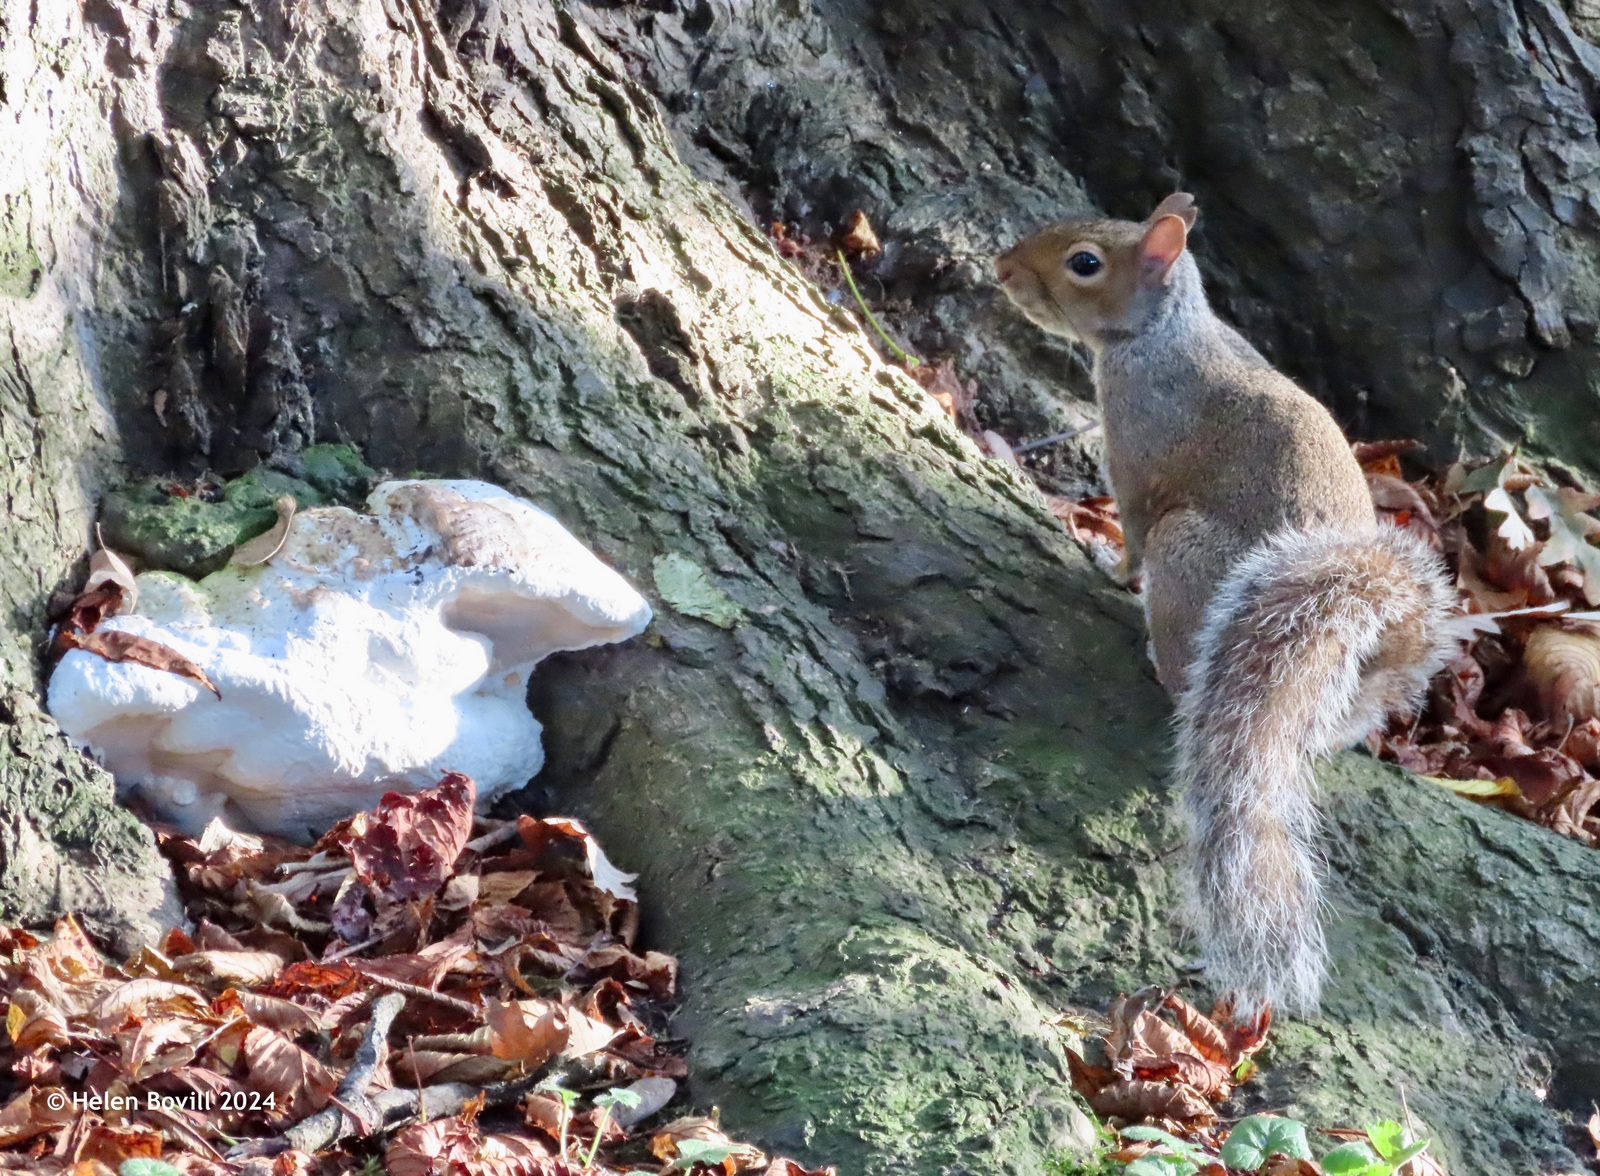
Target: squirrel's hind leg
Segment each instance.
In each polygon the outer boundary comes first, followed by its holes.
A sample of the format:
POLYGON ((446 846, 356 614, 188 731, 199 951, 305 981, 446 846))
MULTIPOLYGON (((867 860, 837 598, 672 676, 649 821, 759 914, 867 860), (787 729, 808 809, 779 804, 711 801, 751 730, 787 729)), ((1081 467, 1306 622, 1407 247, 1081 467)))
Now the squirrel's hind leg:
POLYGON ((1196 644, 1212 595, 1238 554, 1228 536, 1195 511, 1175 509, 1160 516, 1148 532, 1145 543, 1143 600, 1152 653, 1159 680, 1174 698, 1182 696, 1196 651, 1196 644))

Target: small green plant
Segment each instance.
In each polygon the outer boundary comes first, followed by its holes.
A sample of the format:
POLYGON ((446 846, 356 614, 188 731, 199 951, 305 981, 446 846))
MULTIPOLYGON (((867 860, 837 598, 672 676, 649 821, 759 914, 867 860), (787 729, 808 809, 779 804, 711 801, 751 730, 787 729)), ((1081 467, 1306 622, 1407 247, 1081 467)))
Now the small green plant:
POLYGON ((1298 1159, 1312 1159, 1305 1126, 1296 1120, 1266 1115, 1253 1115, 1243 1120, 1232 1129, 1220 1152, 1221 1159, 1227 1166, 1253 1172, 1263 1167, 1271 1156, 1279 1154, 1298 1159))
POLYGON ((837 251, 838 262, 846 283, 858 306, 892 355, 907 368, 918 367, 920 361, 900 347, 891 339, 882 325, 867 305, 854 280, 852 271, 842 249, 837 251))
POLYGON ((615 1088, 595 1097, 593 1101, 599 1109, 595 1124, 593 1141, 582 1165, 585 1169, 592 1165, 601 1143, 604 1131, 611 1116, 614 1107, 619 1105, 629 1108, 637 1107, 642 1099, 635 1091, 619 1088, 615 1088))
POLYGON ((1152 1152, 1129 1163, 1123 1171, 1129 1176, 1193 1176, 1204 1165, 1215 1161, 1217 1157, 1199 1146, 1154 1127, 1136 1125, 1124 1128, 1121 1133, 1124 1138, 1149 1142, 1157 1145, 1161 1150, 1152 1152))
POLYGON ((561 1103, 559 1123, 559 1157, 565 1159, 567 1154, 568 1132, 573 1107, 580 1096, 578 1092, 570 1090, 562 1086, 557 1078, 549 1078, 539 1083, 535 1089, 551 1095, 561 1103))
POLYGON ((697 1163, 709 1166, 719 1166, 738 1149, 736 1145, 684 1138, 677 1141, 677 1156, 669 1171, 692 1169, 697 1163))
POLYGON ((1398 1122, 1383 1121, 1367 1127, 1369 1143, 1351 1142, 1334 1149, 1322 1157, 1321 1164, 1327 1176, 1391 1176, 1430 1145, 1428 1140, 1406 1144, 1404 1130, 1398 1122))

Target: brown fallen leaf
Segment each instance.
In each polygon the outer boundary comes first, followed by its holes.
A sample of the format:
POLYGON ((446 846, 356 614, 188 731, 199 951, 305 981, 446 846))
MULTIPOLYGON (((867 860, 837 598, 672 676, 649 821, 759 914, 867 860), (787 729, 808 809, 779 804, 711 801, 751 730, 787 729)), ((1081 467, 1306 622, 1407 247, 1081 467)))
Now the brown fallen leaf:
POLYGON ((1114 1069, 1089 1063, 1071 1048, 1067 1048, 1065 1052, 1067 1057, 1070 1079, 1073 1089, 1087 1099, 1095 1096, 1103 1089, 1121 1079, 1114 1069))
POLYGON ((1155 1119, 1171 1120, 1187 1129, 1208 1126, 1216 1122, 1216 1112, 1202 1095, 1186 1085, 1174 1085, 1162 1082, 1119 1079, 1088 1098, 1091 1108, 1100 1116, 1114 1116, 1131 1123, 1155 1119))
POLYGON ((669 1000, 676 990, 678 966, 676 959, 663 953, 650 951, 641 956, 618 944, 608 944, 593 948, 584 954, 579 966, 587 976, 604 976, 641 986, 656 1000, 669 1000))
POLYGON ((98 629, 84 634, 64 626, 57 630, 56 642, 61 648, 82 650, 113 662, 127 662, 193 679, 220 699, 220 692, 199 666, 170 647, 145 637, 124 631, 98 629))
POLYGON ((482 1100, 481 1096, 458 1115, 408 1127, 398 1133, 385 1150, 384 1163, 389 1176, 578 1176, 578 1168, 555 1156, 535 1138, 505 1134, 483 1134, 475 1121, 482 1100))
POLYGON ((332 1076, 317 1059, 273 1029, 259 1026, 252 1029, 244 1042, 243 1055, 247 1070, 246 1087, 253 1092, 272 1097, 275 1105, 269 1117, 278 1122, 295 1122, 320 1109, 327 1104, 336 1084, 332 1076))
POLYGON ((42 995, 29 989, 19 988, 12 993, 6 1016, 6 1031, 19 1053, 31 1053, 37 1050, 57 1048, 67 1045, 72 1039, 64 1013, 42 995))
POLYGON ((46 1089, 32 1087, 24 1089, 0 1110, 0 1147, 14 1145, 54 1131, 78 1119, 80 1112, 73 1108, 60 1088, 46 1089))
POLYGON ((228 561, 231 566, 248 568, 265 564, 281 549, 286 539, 298 506, 293 495, 284 495, 275 500, 274 508, 278 516, 275 524, 267 531, 241 544, 235 548, 228 561))
POLYGON ((287 964, 282 957, 270 952, 241 950, 197 951, 173 960, 174 967, 189 976, 251 986, 267 984, 276 978, 287 964))
POLYGON ((1233 1053, 1229 1042, 1223 1031, 1211 1018, 1206 1016, 1176 993, 1169 993, 1164 1000, 1164 1007, 1173 1012, 1179 1027, 1192 1043, 1194 1053, 1204 1059, 1230 1068, 1237 1065, 1239 1060, 1233 1053))
POLYGON ((1208 1099, 1219 1102, 1231 1092, 1234 1072, 1227 1066, 1186 1053, 1134 1059, 1130 1064, 1130 1071, 1134 1079, 1186 1085, 1208 1099))
POLYGON ((219 1014, 229 1010, 236 1003, 240 1012, 253 1024, 269 1027, 292 1039, 307 1033, 318 1032, 325 1027, 323 1021, 312 1009, 289 1000, 245 989, 228 988, 213 1004, 219 1014))
POLYGON ((581 822, 565 818, 548 818, 540 819, 524 816, 518 818, 518 832, 525 846, 536 855, 564 842, 575 842, 581 849, 588 874, 596 889, 612 898, 635 904, 638 896, 631 885, 638 875, 622 872, 610 862, 597 842, 581 822))
POLYGON ((565 1050, 570 1039, 567 1011, 555 1002, 543 1000, 501 1001, 491 998, 485 1002, 484 1013, 489 1029, 491 1048, 496 1057, 518 1061, 528 1067, 537 1067, 565 1050))
POLYGON ((1320 1166, 1312 1160, 1297 1158, 1280 1154, 1270 1157, 1261 1176, 1324 1176, 1320 1166))
POLYGON ((105 583, 79 593, 70 603, 62 624, 64 628, 83 633, 93 632, 105 618, 126 612, 124 591, 120 585, 113 583, 105 583))
POLYGON ((1053 515, 1062 521, 1071 537, 1080 543, 1099 542, 1109 544, 1120 552, 1124 547, 1125 541, 1114 499, 1109 496, 1095 496, 1079 501, 1052 496, 1047 496, 1047 503, 1053 515))
POLYGON ((674 1120, 660 1128, 652 1137, 649 1145, 651 1154, 665 1163, 670 1163, 679 1157, 678 1145, 685 1140, 709 1143, 729 1150, 720 1167, 727 1176, 733 1176, 737 1172, 765 1166, 767 1162, 765 1155, 750 1145, 735 1143, 720 1127, 715 1117, 695 1116, 690 1115, 674 1120))
POLYGON ((1421 442, 1413 439, 1393 439, 1373 441, 1355 442, 1351 444, 1352 453, 1365 471, 1389 474, 1397 478, 1403 475, 1398 455, 1421 448, 1421 442))
POLYGON ((1600 716, 1600 626, 1581 622, 1539 625, 1528 637, 1524 645, 1523 669, 1544 715, 1554 720, 1575 725, 1600 716))
POLYGON ((159 1159, 162 1155, 164 1139, 161 1133, 142 1126, 119 1128, 104 1124, 98 1124, 90 1129, 78 1154, 80 1160, 96 1160, 112 1167, 120 1167, 125 1160, 138 1158, 159 1159))
POLYGON ((850 257, 872 258, 882 251, 881 242, 863 210, 858 209, 852 211, 848 216, 843 230, 839 234, 837 240, 838 246, 850 257))
POLYGON ((358 876, 376 889, 402 900, 419 899, 437 893, 452 873, 456 861, 471 834, 476 788, 469 776, 448 772, 437 786, 413 794, 387 793, 373 811, 360 813, 334 827, 318 841, 316 848, 335 848, 349 855, 358 876))
POLYGON ((815 1169, 807 1169, 790 1159, 780 1157, 772 1160, 765 1171, 764 1176, 837 1176, 837 1168, 831 1165, 815 1169))
POLYGON ((922 363, 907 369, 908 374, 928 393, 963 431, 974 432, 978 426, 972 412, 975 396, 975 386, 960 379, 956 372, 954 358, 946 358, 936 362, 922 363))
POLYGON ((138 588, 135 575, 124 558, 114 551, 103 546, 91 554, 89 561, 89 574, 79 598, 107 586, 114 586, 120 590, 120 597, 113 613, 130 613, 136 611, 138 600, 138 588))

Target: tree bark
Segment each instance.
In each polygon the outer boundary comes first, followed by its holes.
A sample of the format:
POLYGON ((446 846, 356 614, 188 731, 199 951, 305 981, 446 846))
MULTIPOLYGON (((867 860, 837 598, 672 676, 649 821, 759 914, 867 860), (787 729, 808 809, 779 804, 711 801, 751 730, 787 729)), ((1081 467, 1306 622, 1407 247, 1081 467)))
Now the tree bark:
MULTIPOLYGON (((1165 784, 1167 706, 1144 661, 1138 612, 1065 539, 1030 483, 979 455, 909 379, 880 363, 856 324, 782 261, 737 198, 820 222, 868 204, 892 245, 879 274, 898 321, 925 352, 958 354, 981 379, 993 418, 1043 428, 1064 403, 1064 351, 1037 338, 993 301, 979 262, 994 245, 1093 192, 1120 212, 1174 181, 1182 159, 1205 204, 1212 262, 1226 305, 1346 410, 1367 386, 1374 415, 1482 444, 1500 395, 1550 410, 1581 400, 1581 350, 1535 352, 1535 372, 1513 387, 1489 372, 1500 352, 1436 351, 1471 368, 1466 391, 1400 359, 1436 353, 1434 336, 1404 317, 1377 313, 1366 285, 1392 270, 1394 299, 1451 278, 1411 188, 1382 189, 1368 216, 1299 154, 1278 148, 1272 113, 1303 91, 1285 48, 1268 85, 1242 87, 1274 35, 1270 14, 1221 23, 1197 0, 1178 13, 1047 5, 1006 19, 983 5, 593 7, 534 1, 303 0, 239 8, 222 0, 0 0, 0 365, 13 526, 6 529, 0 587, 11 607, 1 622, 16 650, 43 634, 43 597, 68 577, 87 540, 96 495, 113 477, 142 470, 236 472, 293 455, 309 439, 358 444, 373 465, 488 478, 541 503, 653 597, 659 621, 646 639, 618 648, 557 657, 536 674, 530 703, 545 724, 549 763, 524 798, 592 819, 615 861, 641 873, 648 935, 683 959, 692 1098, 769 1145, 864 1172, 1031 1172, 1089 1132, 1067 1084, 1060 1013, 1181 972, 1171 870, 1179 841, 1165 784), (690 559, 730 601, 720 624, 680 611, 654 587, 656 561, 690 559), (1232 112, 1231 157, 1201 139, 1200 93, 1232 112), (1354 272, 1340 258, 1375 241, 1391 247, 1354 272)), ((1461 1171, 1575 1171, 1559 1112, 1578 1110, 1600 1055, 1600 863, 1587 849, 1349 756, 1328 774, 1338 971, 1322 1015, 1278 1030, 1266 1078, 1252 1099, 1333 1126, 1411 1106, 1461 1171)), ((12 728, 22 750, 0 771, 61 791, 123 833, 125 856, 98 873, 153 883, 148 847, 41 723, 12 728)), ((1334 51, 1373 28, 1408 28, 1386 8, 1294 18, 1304 68, 1362 76, 1334 51)), ((7 792, 5 812, 44 852, 75 844, 57 821, 7 792)), ((1459 163, 1436 175, 1466 226, 1438 238, 1471 241, 1470 192, 1459 163)), ((1429 74, 1393 52, 1405 85, 1426 92, 1429 74)), ((1585 422, 1550 441, 1576 464, 1585 422)), ((1414 33, 1417 61, 1446 61, 1444 47, 1414 33)), ((1444 123, 1427 123, 1441 159, 1457 149, 1444 123)), ((1330 136, 1366 125, 1340 103, 1330 136)), ((18 653, 18 696, 38 672, 18 653)))

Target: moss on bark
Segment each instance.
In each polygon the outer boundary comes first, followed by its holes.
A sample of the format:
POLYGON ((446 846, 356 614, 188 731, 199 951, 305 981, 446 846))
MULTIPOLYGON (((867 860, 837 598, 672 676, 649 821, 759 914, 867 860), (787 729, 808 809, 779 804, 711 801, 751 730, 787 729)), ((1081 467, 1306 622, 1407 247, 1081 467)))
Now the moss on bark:
MULTIPOLYGON (((863 1172, 1035 1172, 1047 1150, 1083 1141, 1087 1125, 1067 1093, 1060 1013, 1182 971, 1170 871, 1179 841, 1164 783, 1167 707, 1146 666, 1137 611, 1070 547, 1033 487, 965 442, 908 378, 879 364, 861 332, 775 253, 742 211, 686 167, 653 98, 594 31, 595 12, 558 4, 500 6, 347 0, 246 10, 205 0, 157 17, 120 0, 76 6, 6 0, 42 71, 51 53, 79 53, 71 85, 51 88, 83 124, 75 139, 28 138, 21 184, 89 175, 67 225, 35 215, 34 242, 73 230, 82 240, 41 253, 41 293, 0 303, 24 358, 6 367, 5 451, 43 518, 0 552, 0 591, 19 608, 11 632, 36 640, 43 597, 82 552, 95 496, 114 474, 244 472, 324 438, 357 445, 375 466, 489 478, 544 505, 646 591, 668 574, 653 634, 629 647, 554 658, 536 677, 531 702, 546 727, 550 765, 523 799, 588 815, 621 866, 640 870, 651 939, 683 957, 693 1096, 743 1133, 863 1172)), ((1398 1074, 1453 1159, 1521 1174, 1566 1159, 1551 1110, 1528 1093, 1549 1058, 1555 1099, 1574 1105, 1583 1071, 1562 1042, 1596 1007, 1581 979, 1600 936, 1579 912, 1528 940, 1549 911, 1590 907, 1600 869, 1580 851, 1367 766, 1341 768, 1334 796, 1341 959, 1378 962, 1339 973, 1324 1017, 1283 1029, 1265 1091, 1329 1123, 1383 1108, 1398 1074), (1527 957, 1488 965, 1485 942, 1527 957)), ((62 757, 32 757, 42 780, 75 780, 62 757)), ((74 783, 110 830, 118 820, 87 778, 74 783)))

